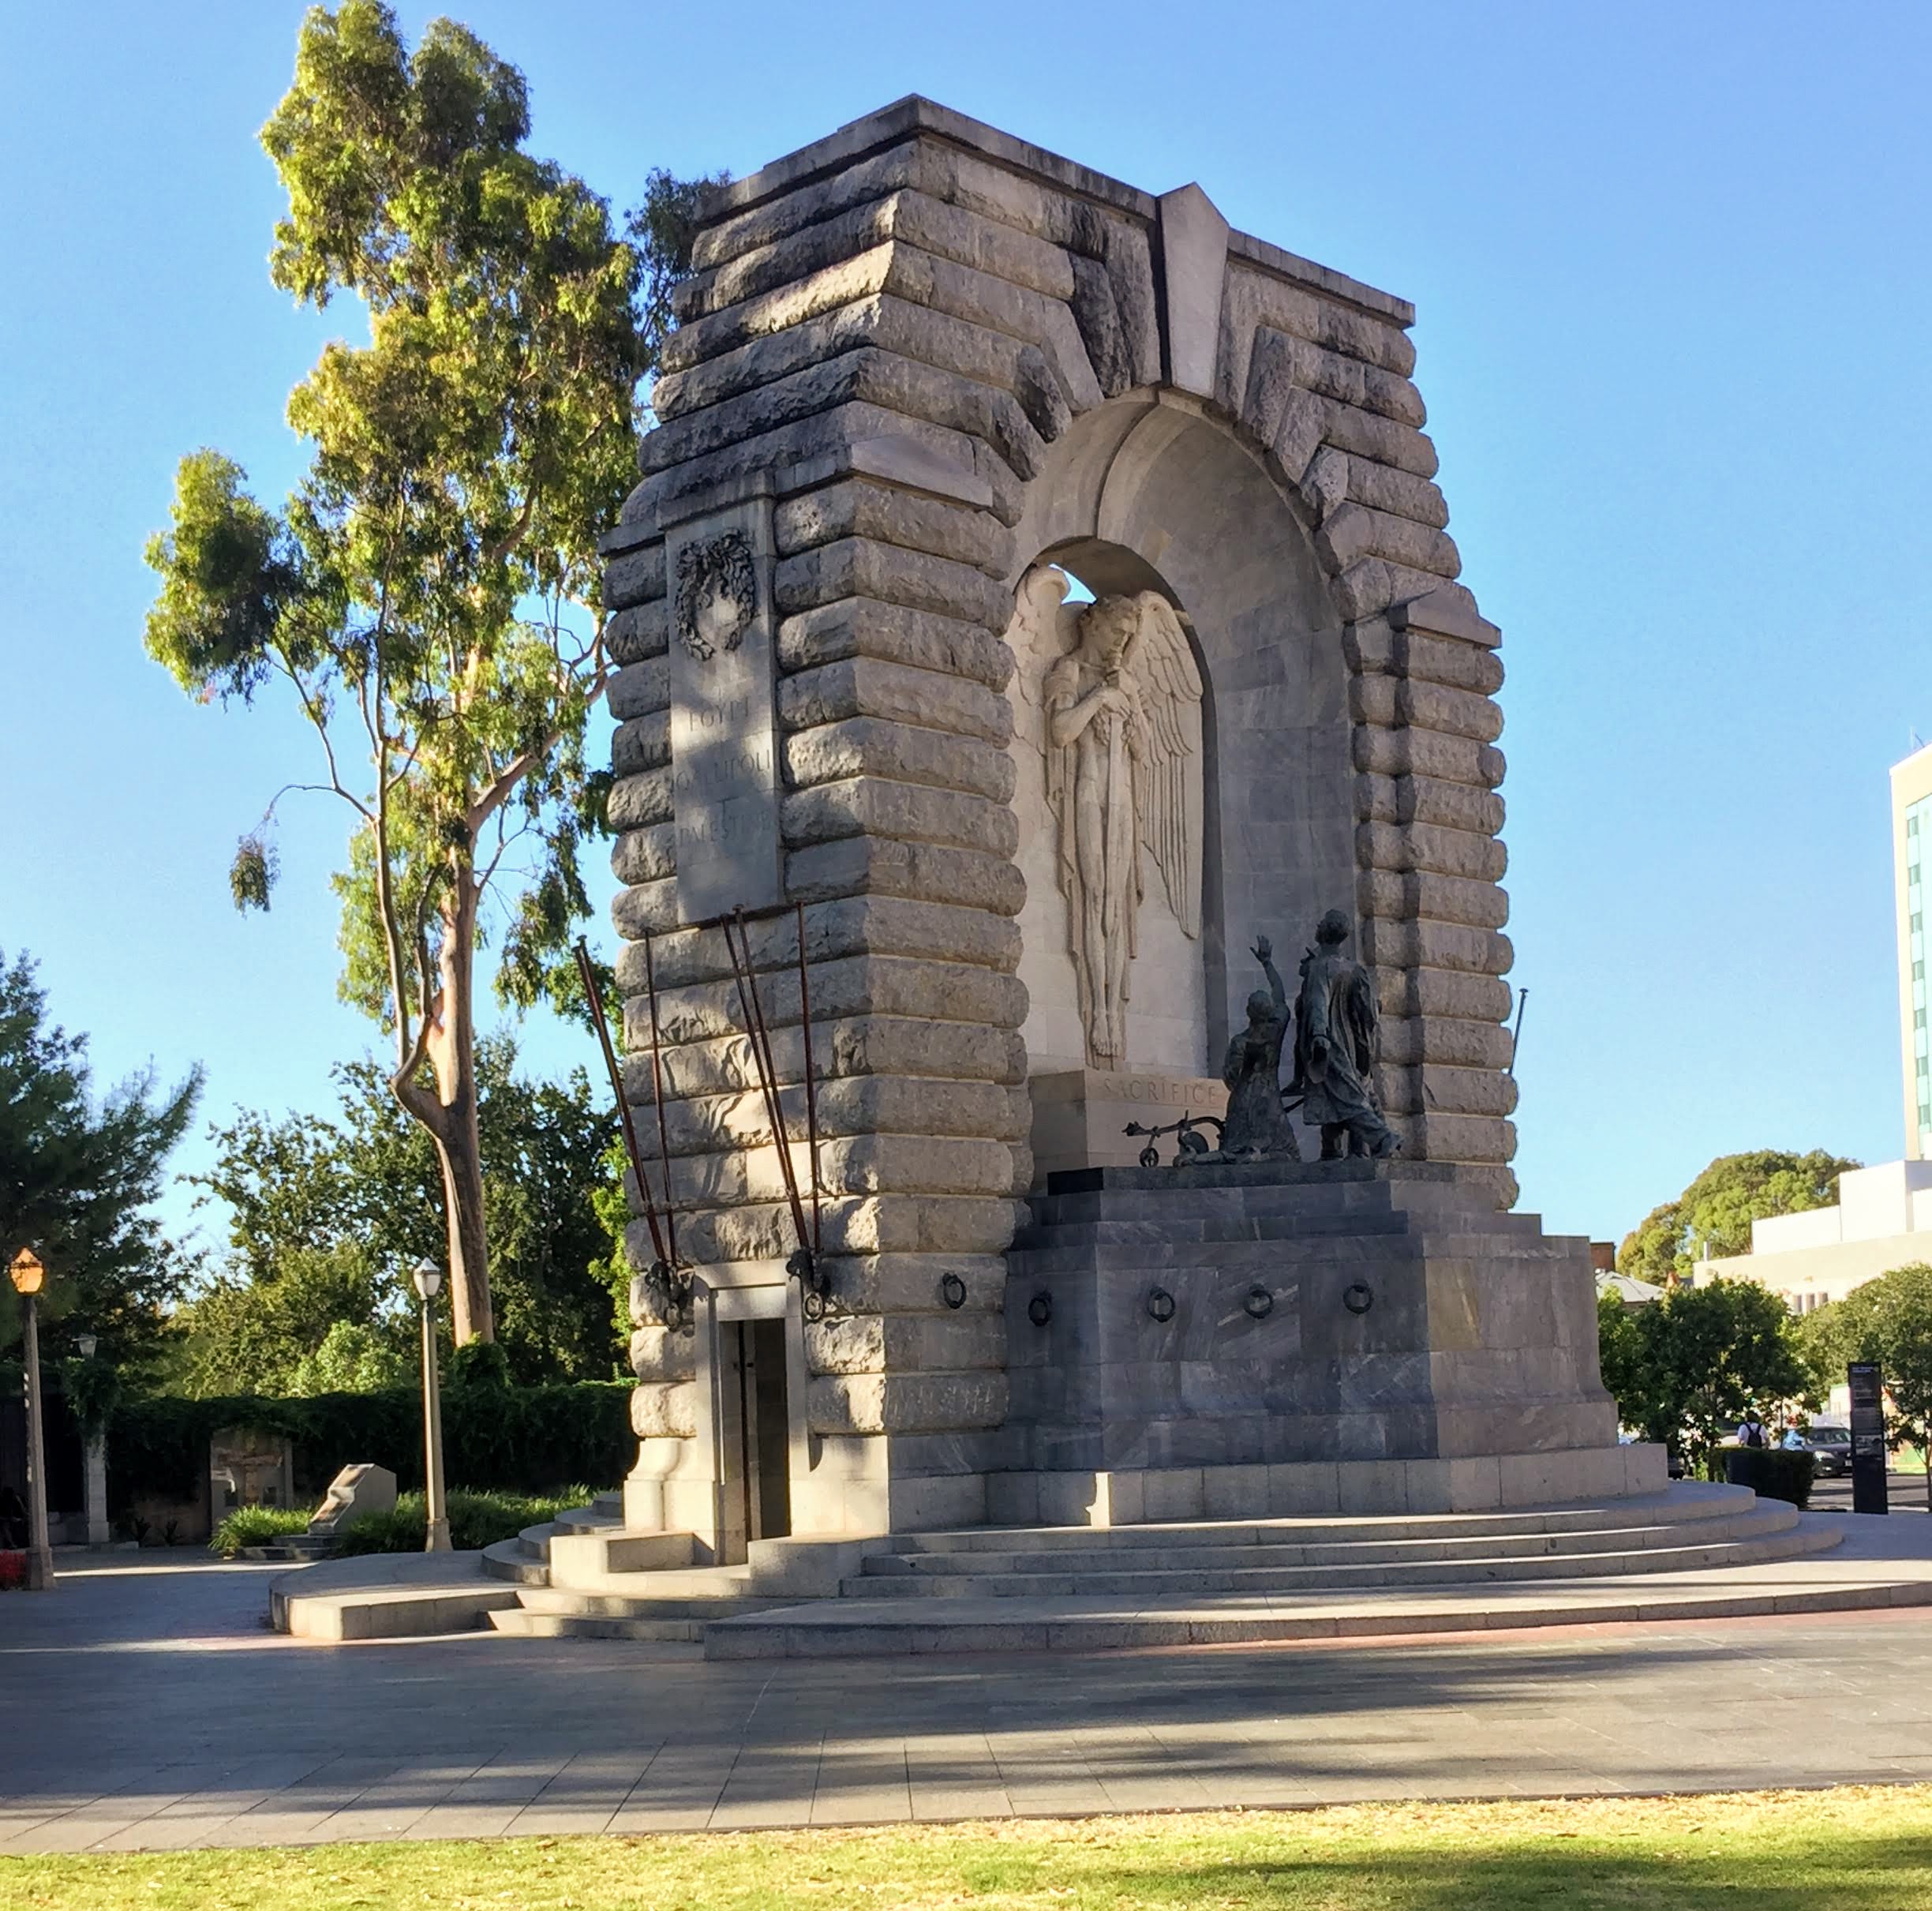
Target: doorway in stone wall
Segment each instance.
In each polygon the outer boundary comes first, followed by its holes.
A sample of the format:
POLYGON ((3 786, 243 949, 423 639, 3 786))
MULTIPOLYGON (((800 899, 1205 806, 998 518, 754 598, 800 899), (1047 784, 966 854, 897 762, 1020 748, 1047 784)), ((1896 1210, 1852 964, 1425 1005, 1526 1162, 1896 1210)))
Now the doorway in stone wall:
POLYGON ((781 1318, 722 1320, 718 1323, 715 1370, 721 1493, 721 1559, 740 1562, 751 1541, 786 1536, 791 1531, 789 1465, 789 1408, 785 1321, 781 1318))

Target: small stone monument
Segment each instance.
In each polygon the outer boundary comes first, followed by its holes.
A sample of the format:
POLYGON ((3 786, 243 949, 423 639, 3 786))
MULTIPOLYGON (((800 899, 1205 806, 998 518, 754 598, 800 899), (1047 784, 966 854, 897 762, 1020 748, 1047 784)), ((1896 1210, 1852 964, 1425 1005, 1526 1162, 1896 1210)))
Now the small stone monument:
POLYGON ((337 1538, 354 1519, 367 1515, 393 1511, 398 1498, 396 1475, 390 1470, 370 1463, 346 1466, 334 1478, 321 1504, 310 1521, 308 1531, 312 1538, 337 1538))

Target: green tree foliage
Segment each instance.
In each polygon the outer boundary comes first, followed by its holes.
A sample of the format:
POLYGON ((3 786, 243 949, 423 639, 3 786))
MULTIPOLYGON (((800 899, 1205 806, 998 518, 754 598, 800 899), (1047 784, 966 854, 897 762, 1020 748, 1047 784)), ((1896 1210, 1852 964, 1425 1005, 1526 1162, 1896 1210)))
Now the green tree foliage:
POLYGON ((410 1366, 394 1334, 358 1322, 339 1320, 331 1325, 316 1351, 297 1362, 288 1392, 295 1397, 309 1397, 322 1394, 371 1392, 405 1384, 412 1377, 410 1366))
POLYGON ((1616 1257, 1619 1272, 1661 1285, 1687 1273, 1708 1245, 1713 1255, 1726 1256, 1748 1252, 1752 1221, 1830 1205, 1837 1202, 1838 1176, 1862 1164, 1817 1150, 1802 1155, 1774 1150, 1760 1150, 1717 1158, 1673 1201, 1654 1209, 1622 1242, 1616 1257))
MULTIPOLYGON (((688 268, 694 189, 658 174, 623 238, 606 204, 578 178, 523 150, 530 118, 524 77, 462 25, 434 20, 412 54, 386 5, 350 0, 309 11, 300 31, 294 84, 261 134, 289 199, 270 259, 275 284, 318 308, 346 292, 368 313, 369 343, 331 343, 289 400, 288 421, 312 448, 308 471, 279 511, 255 500, 234 462, 206 449, 182 460, 168 530, 147 549, 161 587, 147 622, 146 646, 197 699, 248 701, 277 684, 318 733, 320 781, 351 814, 348 866, 339 874, 343 994, 394 1036, 390 1089, 436 1153, 457 1340, 494 1332, 476 1062, 476 956, 494 938, 498 993, 512 1006, 574 992, 567 936, 587 906, 578 860, 584 834, 601 828, 605 778, 585 762, 586 718, 610 679, 594 541, 633 482, 639 390, 668 317, 668 287, 688 268)), ((230 877, 238 905, 267 907, 276 871, 266 820, 242 838, 230 877)))
MULTIPOLYGON (((84 1038, 47 1021, 46 999, 30 958, 0 955, 0 1263, 31 1245, 49 1267, 49 1286, 42 1304, 47 1318, 64 1318, 66 1335, 91 1331, 99 1340, 96 1358, 137 1378, 160 1357, 167 1329, 167 1310, 185 1279, 188 1267, 148 1210, 160 1190, 165 1160, 188 1126, 202 1083, 198 1070, 174 1089, 157 1092, 152 1071, 131 1077, 95 1103, 84 1038)), ((0 1348, 11 1344, 19 1334, 18 1300, 10 1283, 0 1276, 0 1348)))
POLYGON ((1749 1411, 1765 1412, 1780 1403, 1808 1398, 1815 1383, 1794 1321, 1781 1298, 1754 1282, 1719 1280, 1705 1285, 1672 1287, 1661 1300, 1627 1312, 1608 1295, 1599 1302, 1600 1358, 1605 1385, 1616 1402, 1621 1423, 1699 1463, 1749 1411))
MULTIPOLYGON (((406 1272, 423 1258, 440 1261, 440 1169, 430 1139, 397 1107, 379 1064, 368 1059, 338 1069, 339 1111, 331 1121, 245 1111, 215 1134, 219 1155, 211 1171, 191 1178, 228 1211, 230 1261, 183 1310, 189 1331, 191 1392, 304 1394, 378 1386, 415 1368, 418 1316, 406 1272)), ((620 1355, 616 1326, 620 1261, 603 1219, 616 1119, 578 1070, 562 1083, 532 1081, 518 1073, 514 1043, 498 1036, 478 1045, 480 1145, 500 1340, 511 1377, 522 1383, 609 1377, 620 1355)))
POLYGON ((1803 1318, 1802 1336, 1822 1385, 1843 1382, 1847 1362, 1870 1361, 1878 1364, 1890 1402, 1888 1429, 1892 1446, 1916 1445, 1925 1459, 1928 1508, 1932 1510, 1932 1266, 1912 1263, 1858 1287, 1843 1300, 1821 1307, 1803 1318))

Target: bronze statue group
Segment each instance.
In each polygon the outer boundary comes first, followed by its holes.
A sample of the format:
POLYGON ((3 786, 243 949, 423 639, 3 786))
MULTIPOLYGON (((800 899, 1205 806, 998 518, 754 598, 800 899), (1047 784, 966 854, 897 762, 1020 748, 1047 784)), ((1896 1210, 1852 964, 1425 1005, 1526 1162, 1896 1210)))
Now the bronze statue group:
POLYGON ((1297 1105, 1306 1123, 1320 1130, 1321 1159, 1386 1158, 1396 1153, 1400 1141, 1383 1117, 1372 1084, 1379 1038, 1379 1013, 1372 972, 1343 952, 1350 927, 1342 912, 1331 909, 1318 924, 1316 943, 1301 958, 1299 991, 1292 1006, 1265 936, 1252 948, 1269 985, 1249 996, 1247 1026, 1230 1040, 1222 1074, 1230 1095, 1219 1149, 1204 1160, 1300 1159, 1300 1150, 1289 1115, 1297 1105), (1293 1027, 1293 1077, 1285 1091, 1280 1085, 1282 1054, 1293 1027))

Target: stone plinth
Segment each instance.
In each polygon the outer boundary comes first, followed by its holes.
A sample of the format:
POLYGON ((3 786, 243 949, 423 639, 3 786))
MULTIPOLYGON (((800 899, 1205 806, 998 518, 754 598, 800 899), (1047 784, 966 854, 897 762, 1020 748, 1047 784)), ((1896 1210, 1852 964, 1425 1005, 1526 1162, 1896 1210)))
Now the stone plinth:
POLYGON ((1619 1447, 1615 1410, 1598 1377, 1594 1288, 1585 1242, 1544 1235, 1535 1216, 1497 1213, 1484 1185, 1447 1163, 1357 1161, 1146 1170, 1105 1168, 1053 1176, 1010 1256, 1007 1306, 1011 1475, 988 1489, 991 1518, 1063 1523, 1305 1512, 1467 1510, 1649 1489, 1664 1483, 1661 1449, 1619 1447))
MULTIPOLYGON (((1219 1080, 1142 1072, 1118 1073, 1081 1069, 1035 1074, 1030 1079, 1034 1186, 1043 1190, 1053 1174, 1085 1167, 1136 1166, 1145 1142, 1124 1132, 1131 1122, 1148 1127, 1168 1126, 1187 1115, 1220 1116, 1225 1112, 1228 1091, 1219 1080)), ((1175 1137, 1167 1135, 1158 1143, 1164 1160, 1175 1152, 1175 1137)), ((1219 1141, 1216 1130, 1203 1130, 1211 1147, 1219 1141)))

